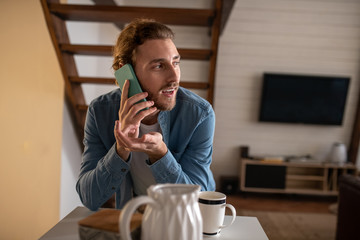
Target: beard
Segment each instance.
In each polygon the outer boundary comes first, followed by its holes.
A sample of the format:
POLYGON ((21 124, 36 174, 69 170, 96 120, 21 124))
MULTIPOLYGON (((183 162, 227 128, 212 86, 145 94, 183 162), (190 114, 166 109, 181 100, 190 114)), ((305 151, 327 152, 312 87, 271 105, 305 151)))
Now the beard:
POLYGON ((159 95, 156 95, 148 91, 148 95, 147 100, 149 100, 154 101, 154 105, 158 110, 163 111, 169 111, 173 109, 175 107, 176 103, 176 96, 178 89, 179 85, 175 83, 173 83, 165 86, 161 89, 172 87, 176 87, 176 89, 174 93, 174 97, 173 97, 169 99, 161 100, 159 95))

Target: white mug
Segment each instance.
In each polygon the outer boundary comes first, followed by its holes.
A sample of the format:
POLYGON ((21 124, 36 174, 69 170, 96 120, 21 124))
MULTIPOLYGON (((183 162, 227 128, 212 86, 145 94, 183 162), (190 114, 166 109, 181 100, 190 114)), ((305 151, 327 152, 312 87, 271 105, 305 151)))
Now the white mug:
POLYGON ((216 235, 220 233, 221 229, 229 226, 235 221, 236 215, 236 211, 234 207, 230 204, 226 204, 226 195, 222 193, 218 192, 210 191, 204 191, 199 193, 199 204, 200 210, 203 220, 203 235, 216 235), (225 213, 225 208, 228 207, 232 213, 232 219, 229 225, 223 225, 225 213))

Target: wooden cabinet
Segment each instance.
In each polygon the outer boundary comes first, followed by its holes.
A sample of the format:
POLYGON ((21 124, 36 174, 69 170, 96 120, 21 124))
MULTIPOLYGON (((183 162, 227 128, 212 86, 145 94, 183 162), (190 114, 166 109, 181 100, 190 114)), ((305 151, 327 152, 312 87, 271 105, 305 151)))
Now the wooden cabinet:
POLYGON ((355 174, 356 168, 353 164, 349 163, 344 164, 324 163, 305 163, 283 162, 270 162, 255 160, 241 159, 240 170, 240 187, 241 191, 250 192, 288 193, 326 195, 338 195, 338 179, 340 175, 348 173, 349 174, 355 174))

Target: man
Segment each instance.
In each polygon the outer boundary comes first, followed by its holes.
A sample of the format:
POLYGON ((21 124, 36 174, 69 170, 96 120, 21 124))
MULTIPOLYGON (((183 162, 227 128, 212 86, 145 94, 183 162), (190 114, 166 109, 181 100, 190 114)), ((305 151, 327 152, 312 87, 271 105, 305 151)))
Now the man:
POLYGON ((215 185, 210 166, 212 159, 212 149, 215 121, 215 117, 212 107, 208 102, 184 88, 179 87, 180 77, 180 56, 173 42, 174 33, 166 26, 151 20, 140 19, 132 22, 121 32, 114 48, 114 60, 113 67, 115 71, 127 63, 132 65, 142 88, 143 92, 128 98, 129 81, 125 82, 123 90, 117 89, 92 101, 88 109, 85 128, 83 160, 76 188, 83 204, 91 210, 97 210, 116 192, 116 207, 120 208, 135 195, 145 195, 148 186, 158 183, 171 183, 194 184, 201 186, 202 190, 215 190, 215 185), (144 98, 148 100, 144 102, 138 102, 144 98))

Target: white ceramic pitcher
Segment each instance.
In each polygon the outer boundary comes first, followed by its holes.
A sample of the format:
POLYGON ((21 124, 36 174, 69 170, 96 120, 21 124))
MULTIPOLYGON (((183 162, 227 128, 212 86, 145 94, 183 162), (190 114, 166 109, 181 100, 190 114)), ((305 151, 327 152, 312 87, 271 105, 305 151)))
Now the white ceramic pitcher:
POLYGON ((146 240, 202 240, 202 219, 198 203, 198 198, 200 187, 196 185, 180 184, 157 184, 149 187, 147 191, 148 196, 142 196, 134 198, 126 204, 120 215, 119 227, 122 239, 125 240, 130 240, 130 221, 134 212, 140 205, 147 204, 142 220, 141 240, 146 240))

